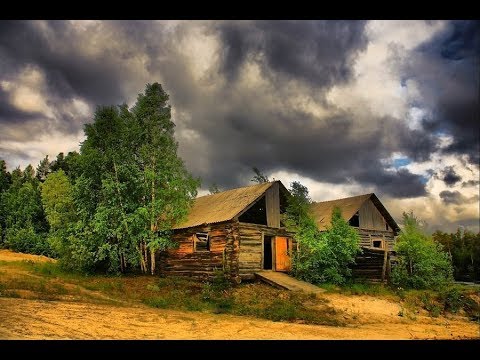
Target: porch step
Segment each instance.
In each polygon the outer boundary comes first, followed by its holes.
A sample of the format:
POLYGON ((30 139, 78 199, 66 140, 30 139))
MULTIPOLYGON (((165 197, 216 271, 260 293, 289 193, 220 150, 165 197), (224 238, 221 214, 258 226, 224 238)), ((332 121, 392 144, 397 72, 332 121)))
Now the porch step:
POLYGON ((278 288, 293 291, 303 291, 308 293, 312 293, 319 294, 325 292, 325 290, 307 282, 296 279, 284 273, 273 271, 264 270, 266 271, 255 272, 255 276, 262 281, 278 288))

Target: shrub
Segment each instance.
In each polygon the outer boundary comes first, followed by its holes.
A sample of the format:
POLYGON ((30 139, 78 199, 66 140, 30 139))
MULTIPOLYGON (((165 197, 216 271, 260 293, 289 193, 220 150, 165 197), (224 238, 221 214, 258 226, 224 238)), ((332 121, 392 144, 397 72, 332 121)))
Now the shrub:
POLYGON ((290 231, 294 231, 299 245, 299 250, 293 255, 292 272, 298 278, 313 283, 321 283, 328 282, 336 284, 343 284, 351 275, 350 265, 354 263, 356 255, 361 252, 359 234, 343 218, 339 208, 335 208, 332 213, 332 220, 331 225, 326 231, 320 232, 309 212, 310 201, 307 188, 300 184, 294 182, 291 187, 292 195, 289 199, 285 222, 290 231))
POLYGON ((14 251, 20 252, 27 253, 50 256, 52 253, 52 251, 47 240, 44 234, 40 234, 36 233, 32 225, 27 224, 25 228, 18 228, 16 227, 8 228, 6 232, 5 244, 14 251))
POLYGON ((446 285, 453 280, 453 271, 450 258, 448 254, 442 251, 441 245, 434 242, 431 237, 426 235, 422 228, 422 223, 411 213, 403 213, 404 226, 397 240, 395 247, 398 257, 398 264, 392 269, 392 284, 406 288, 425 289, 431 289, 446 285))

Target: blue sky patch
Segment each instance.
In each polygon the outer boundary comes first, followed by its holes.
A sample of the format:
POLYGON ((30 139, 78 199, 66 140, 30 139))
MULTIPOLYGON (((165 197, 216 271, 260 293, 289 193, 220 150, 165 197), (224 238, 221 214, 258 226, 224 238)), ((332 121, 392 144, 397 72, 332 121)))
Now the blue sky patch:
POLYGON ((397 158, 393 160, 393 166, 398 169, 399 168, 407 165, 411 163, 412 161, 407 157, 403 157, 401 158, 397 158))

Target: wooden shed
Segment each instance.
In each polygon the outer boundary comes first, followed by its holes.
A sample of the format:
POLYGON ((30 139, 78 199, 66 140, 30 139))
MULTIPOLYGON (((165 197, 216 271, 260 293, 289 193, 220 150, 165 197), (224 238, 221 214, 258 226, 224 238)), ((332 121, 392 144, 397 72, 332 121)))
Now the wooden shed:
POLYGON ((238 281, 242 279, 254 279, 255 273, 261 270, 286 271, 290 270, 293 245, 293 237, 282 225, 280 214, 285 210, 288 191, 279 180, 225 191, 215 194, 198 197, 194 202, 187 219, 174 227, 173 239, 179 246, 159 254, 160 272, 164 274, 203 277, 213 276, 215 270, 222 270, 238 281))
POLYGON ((325 230, 331 223, 332 210, 337 206, 342 212, 342 216, 352 227, 356 228, 360 236, 363 254, 357 257, 354 269, 354 276, 358 277, 366 278, 370 280, 385 280, 388 276, 391 260, 394 256, 393 249, 395 242, 395 237, 398 233, 400 229, 396 222, 374 193, 370 193, 362 195, 328 201, 312 203, 311 207, 312 213, 320 230, 325 230))

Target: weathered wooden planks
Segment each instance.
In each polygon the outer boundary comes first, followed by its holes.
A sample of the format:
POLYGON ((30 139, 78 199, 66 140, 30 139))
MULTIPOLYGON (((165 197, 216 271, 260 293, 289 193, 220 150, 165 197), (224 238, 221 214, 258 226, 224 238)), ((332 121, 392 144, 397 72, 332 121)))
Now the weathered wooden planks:
POLYGON ((178 243, 178 247, 161 253, 158 257, 160 272, 164 274, 201 277, 211 277, 217 269, 223 270, 233 278, 253 279, 255 272, 262 270, 263 236, 276 236, 293 237, 283 228, 274 228, 263 225, 240 223, 235 220, 221 223, 199 226, 187 229, 177 230, 173 236, 173 240, 178 243), (194 236, 196 232, 209 233, 210 251, 194 252, 194 236))
POLYGON ((362 254, 357 256, 355 265, 353 265, 352 270, 353 277, 357 280, 378 281, 383 281, 387 279, 389 275, 389 252, 382 249, 374 249, 362 248, 363 252, 362 254))
POLYGON ((387 230, 372 230, 366 229, 358 228, 356 229, 360 236, 360 245, 363 247, 372 247, 372 239, 380 239, 384 240, 386 249, 392 252, 394 245, 394 235, 393 230, 385 231, 387 230))
POLYGON ((360 222, 359 227, 361 228, 375 230, 386 230, 386 220, 377 208, 369 198, 368 200, 363 203, 359 210, 359 220, 360 222))
POLYGON ((279 189, 279 185, 277 181, 265 192, 266 207, 267 227, 278 228, 280 227, 280 204, 279 189))

